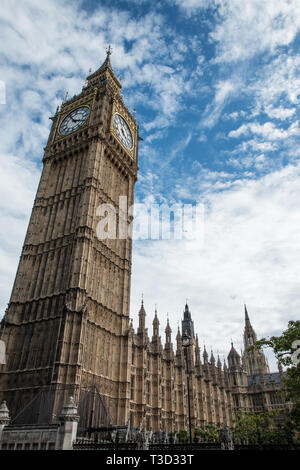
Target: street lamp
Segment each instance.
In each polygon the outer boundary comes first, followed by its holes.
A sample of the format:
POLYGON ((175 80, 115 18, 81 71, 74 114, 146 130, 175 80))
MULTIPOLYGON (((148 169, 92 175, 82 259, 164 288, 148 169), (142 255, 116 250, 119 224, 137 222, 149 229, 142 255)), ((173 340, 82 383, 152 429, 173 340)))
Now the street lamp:
POLYGON ((182 344, 184 348, 185 357, 186 361, 187 381, 188 401, 188 406, 189 426, 189 441, 191 445, 192 443, 192 438, 191 419, 190 400, 190 396, 189 375, 189 366, 188 353, 188 349, 191 344, 191 338, 188 334, 186 329, 184 333, 182 336, 182 344))

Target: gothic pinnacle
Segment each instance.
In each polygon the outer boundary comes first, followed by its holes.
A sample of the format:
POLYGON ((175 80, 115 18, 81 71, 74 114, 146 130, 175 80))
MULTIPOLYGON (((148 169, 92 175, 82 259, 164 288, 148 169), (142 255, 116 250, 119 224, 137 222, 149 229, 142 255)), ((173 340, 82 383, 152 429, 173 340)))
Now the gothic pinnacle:
POLYGON ((165 332, 169 334, 171 334, 171 328, 169 323, 169 319, 167 316, 167 323, 165 332))
POLYGON ((244 304, 245 316, 245 321, 246 325, 251 323, 250 322, 250 321, 247 309, 246 304, 244 304))
POLYGON ((107 49, 106 48, 107 56, 108 58, 112 53, 112 49, 110 45, 109 45, 107 49))

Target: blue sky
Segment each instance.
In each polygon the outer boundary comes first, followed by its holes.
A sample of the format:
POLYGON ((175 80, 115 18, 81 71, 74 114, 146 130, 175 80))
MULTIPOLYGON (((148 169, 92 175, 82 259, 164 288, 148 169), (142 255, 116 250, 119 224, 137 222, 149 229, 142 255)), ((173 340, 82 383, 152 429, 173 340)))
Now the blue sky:
POLYGON ((135 327, 142 292, 148 317, 148 328, 151 335, 155 303, 160 316, 162 339, 168 312, 173 331, 173 342, 187 297, 201 344, 223 357, 228 354, 231 337, 238 350, 242 346, 243 304, 247 304, 249 315, 259 336, 278 334, 287 326, 288 320, 299 318, 300 211, 299 116, 300 78, 299 68, 300 18, 299 0, 217 0, 113 1, 15 0, 3 0, 0 15, 1 83, 5 85, 6 103, 0 105, 1 122, 0 137, 0 305, 2 314, 8 301, 41 170, 41 161, 53 114, 67 91, 72 95, 80 92, 90 68, 94 71, 104 60, 107 45, 111 44, 113 51, 111 61, 116 74, 122 77, 123 97, 130 110, 135 109, 142 139, 139 155, 139 178, 136 188, 136 202, 155 203, 189 203, 204 206, 204 240, 142 240, 134 242, 131 312, 135 327))

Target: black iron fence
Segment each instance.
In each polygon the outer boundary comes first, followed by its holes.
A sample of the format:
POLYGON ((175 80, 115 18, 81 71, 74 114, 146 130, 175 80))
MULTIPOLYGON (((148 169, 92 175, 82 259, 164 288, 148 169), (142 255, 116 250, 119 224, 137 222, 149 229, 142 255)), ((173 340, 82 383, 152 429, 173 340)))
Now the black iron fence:
POLYGON ((185 453, 186 451, 191 452, 191 451, 208 450, 221 450, 221 443, 217 442, 213 442, 211 443, 202 443, 182 444, 178 443, 172 444, 161 444, 157 443, 149 445, 149 450, 154 451, 158 451, 167 452, 168 450, 172 450, 172 452, 185 453))
POLYGON ((77 439, 73 444, 73 450, 103 450, 115 452, 122 451, 134 451, 138 449, 138 443, 134 442, 119 443, 115 442, 103 442, 91 441, 83 439, 77 439))
MULTIPOLYGON (((103 442, 88 440, 90 439, 78 439, 74 442, 73 447, 74 450, 102 450, 115 452, 122 451, 150 450, 148 452, 174 453, 183 454, 187 452, 211 451, 223 450, 222 443, 218 442, 204 443, 182 444, 178 443, 173 444, 167 443, 150 443, 147 449, 140 447, 137 442, 103 442)), ((300 445, 275 444, 277 445, 234 445, 233 450, 238 451, 300 451, 300 445)))
POLYGON ((241 451, 260 451, 258 450, 267 451, 292 451, 290 450, 300 451, 300 445, 286 444, 272 444, 274 445, 268 444, 260 444, 262 445, 257 444, 255 445, 236 445, 234 446, 234 450, 241 451))

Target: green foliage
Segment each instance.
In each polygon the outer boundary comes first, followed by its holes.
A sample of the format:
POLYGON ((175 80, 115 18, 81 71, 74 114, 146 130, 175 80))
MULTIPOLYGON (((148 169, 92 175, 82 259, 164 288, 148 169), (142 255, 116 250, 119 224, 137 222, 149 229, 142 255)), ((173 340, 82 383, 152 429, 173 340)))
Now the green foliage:
POLYGON ((218 442, 221 429, 223 429, 218 425, 209 424, 202 428, 196 428, 195 430, 195 434, 198 438, 200 442, 218 442))
POLYGON ((264 338, 256 342, 249 350, 258 349, 262 347, 271 347, 279 363, 283 366, 288 367, 282 379, 284 390, 283 395, 286 401, 292 401, 294 404, 292 410, 288 416, 287 425, 291 429, 293 429, 298 432, 300 431, 300 364, 296 365, 294 364, 292 355, 294 351, 292 347, 294 341, 300 340, 300 321, 291 321, 288 323, 288 327, 279 337, 273 336, 268 339, 264 338))
POLYGON ((236 416, 236 419, 233 423, 233 438, 236 443, 256 445, 281 444, 288 443, 289 429, 285 426, 275 424, 274 419, 277 413, 273 411, 269 412, 255 413, 251 412, 245 413, 243 411, 239 411, 236 416))
POLYGON ((252 346, 248 348, 248 350, 259 349, 262 347, 270 347, 272 348, 277 359, 283 366, 293 366, 292 359, 292 355, 293 351, 292 346, 293 342, 300 339, 300 321, 291 321, 288 323, 288 327, 279 337, 273 336, 269 339, 265 338, 259 340, 252 346))
POLYGON ((176 434, 178 438, 179 442, 185 444, 189 442, 189 433, 185 430, 180 430, 182 431, 178 431, 176 434))

